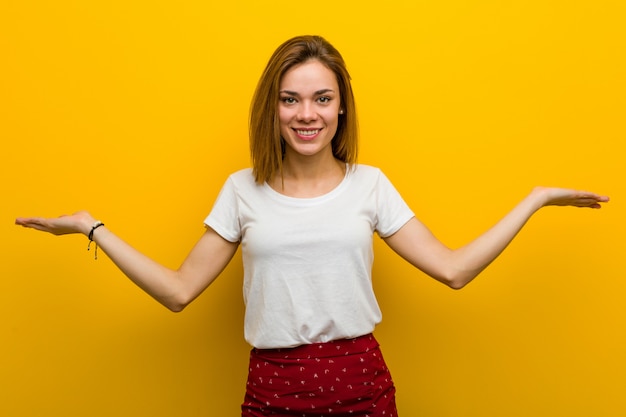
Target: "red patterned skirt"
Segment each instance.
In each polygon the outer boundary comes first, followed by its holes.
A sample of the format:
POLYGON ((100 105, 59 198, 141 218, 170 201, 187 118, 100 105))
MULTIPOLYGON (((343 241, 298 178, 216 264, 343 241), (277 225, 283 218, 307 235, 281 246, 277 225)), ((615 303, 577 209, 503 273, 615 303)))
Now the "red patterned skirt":
POLYGON ((370 334, 358 338, 311 344, 287 349, 251 349, 250 366, 245 398, 242 407, 242 417, 263 417, 267 416, 286 417, 353 417, 357 416, 382 417, 397 417, 394 385, 375 338, 370 334))

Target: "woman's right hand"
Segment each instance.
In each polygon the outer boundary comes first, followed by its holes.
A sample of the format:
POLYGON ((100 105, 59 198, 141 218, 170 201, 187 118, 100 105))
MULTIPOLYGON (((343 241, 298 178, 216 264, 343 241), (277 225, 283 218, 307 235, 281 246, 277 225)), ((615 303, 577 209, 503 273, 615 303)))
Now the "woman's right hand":
POLYGON ((56 235, 60 235, 78 233, 88 235, 96 220, 86 211, 80 211, 70 215, 65 215, 55 218, 29 217, 17 218, 14 223, 24 227, 46 232, 56 235))

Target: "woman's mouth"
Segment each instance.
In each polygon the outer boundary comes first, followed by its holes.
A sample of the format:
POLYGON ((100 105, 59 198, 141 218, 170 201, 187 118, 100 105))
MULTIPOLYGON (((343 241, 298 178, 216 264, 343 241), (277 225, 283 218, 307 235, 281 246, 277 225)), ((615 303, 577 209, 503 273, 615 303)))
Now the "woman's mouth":
POLYGON ((317 136, 321 129, 292 129, 297 133, 298 137, 304 140, 310 140, 317 136))

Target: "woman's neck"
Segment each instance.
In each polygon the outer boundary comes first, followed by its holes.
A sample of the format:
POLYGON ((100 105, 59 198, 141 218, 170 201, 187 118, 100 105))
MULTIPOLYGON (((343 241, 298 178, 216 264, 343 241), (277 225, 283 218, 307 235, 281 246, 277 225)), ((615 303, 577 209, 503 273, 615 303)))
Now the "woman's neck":
POLYGON ((293 197, 310 198, 326 194, 331 191, 339 185, 345 176, 346 167, 345 163, 331 156, 330 158, 290 158, 287 154, 283 162, 282 177, 280 172, 277 172, 270 184, 272 188, 282 194, 293 197))

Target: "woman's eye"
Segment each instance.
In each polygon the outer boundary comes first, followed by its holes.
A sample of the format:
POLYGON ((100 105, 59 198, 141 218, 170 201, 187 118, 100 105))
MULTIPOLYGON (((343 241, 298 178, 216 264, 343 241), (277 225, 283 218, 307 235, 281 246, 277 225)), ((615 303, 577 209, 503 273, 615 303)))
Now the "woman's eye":
POLYGON ((296 102, 295 98, 291 97, 284 97, 280 100, 284 103, 287 104, 292 104, 296 102))
POLYGON ((321 103, 327 103, 332 99, 329 97, 323 96, 318 99, 321 103))

